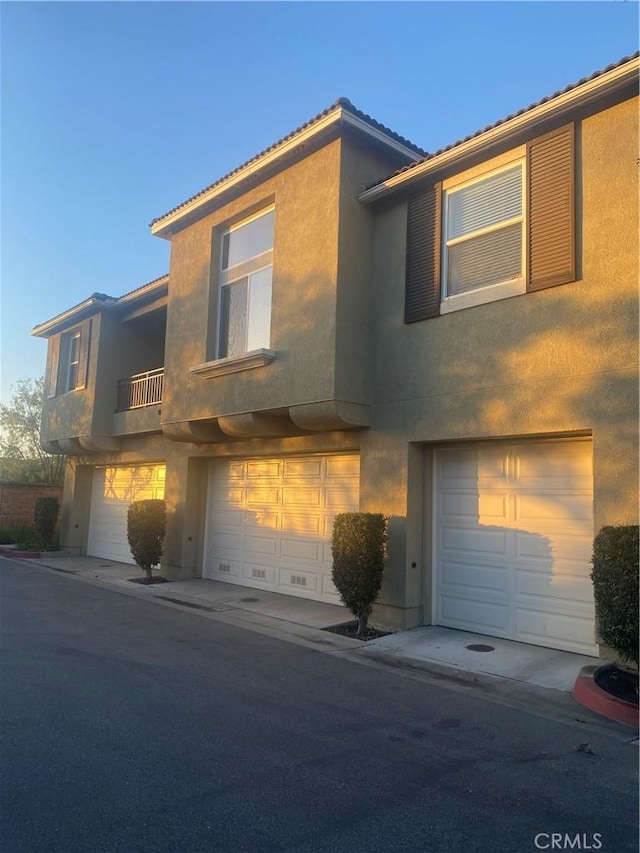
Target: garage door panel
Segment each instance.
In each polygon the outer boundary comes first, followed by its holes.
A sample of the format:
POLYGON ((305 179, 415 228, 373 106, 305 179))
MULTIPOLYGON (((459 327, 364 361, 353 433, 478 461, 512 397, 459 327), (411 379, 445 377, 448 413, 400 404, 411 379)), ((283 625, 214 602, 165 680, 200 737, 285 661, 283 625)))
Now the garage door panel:
POLYGON ((509 588, 510 573, 507 567, 498 567, 491 565, 484 566, 477 563, 470 564, 462 562, 443 560, 441 566, 442 572, 441 577, 442 589, 443 593, 452 585, 466 588, 475 595, 482 595, 490 591, 500 592, 506 595, 509 588))
POLYGON ((270 478, 280 478, 282 461, 252 461, 247 463, 246 470, 246 475, 249 481, 257 479, 263 480, 270 478))
POLYGON ((581 654, 589 653, 596 654, 597 650, 593 638, 593 623, 591 619, 571 616, 564 614, 546 614, 541 618, 539 612, 520 608, 516 613, 516 629, 519 639, 524 642, 556 648, 561 648, 581 654), (591 648, 591 652, 584 651, 591 648))
POLYGON ((266 487, 249 486, 246 491, 246 504, 250 506, 265 506, 269 507, 280 502, 280 491, 278 488, 265 486, 266 487))
POLYGON ((276 555, 278 550, 278 541, 274 538, 245 535, 243 542, 243 550, 249 555, 253 554, 276 555))
MULTIPOLYGON (((560 533, 550 532, 544 536, 520 530, 515 530, 515 552, 517 557, 539 557, 552 561, 573 562, 581 566, 582 573, 584 573, 584 563, 591 560, 592 544, 591 537, 579 533, 573 534, 564 530, 560 533)), ((563 566, 559 563, 559 568, 563 566)))
POLYGON ((507 552, 507 532, 503 530, 494 530, 478 527, 474 529, 462 527, 456 528, 442 527, 441 532, 441 548, 444 553, 458 552, 463 551, 477 553, 494 554, 504 556, 507 552))
POLYGON ((591 451, 588 444, 566 443, 564 445, 557 443, 552 457, 544 445, 533 445, 529 447, 519 446, 514 452, 515 476, 522 487, 538 491, 565 490, 569 482, 572 489, 583 489, 590 492, 592 485, 592 472, 591 451))
POLYGON ((234 531, 229 531, 222 529, 220 529, 218 537, 218 550, 222 552, 237 552, 241 550, 243 538, 241 533, 234 531))
POLYGON ((298 569, 294 570, 286 569, 280 569, 279 591, 285 591, 295 594, 300 594, 301 590, 307 593, 315 593, 319 592, 318 575, 298 569))
POLYGON ((240 581, 242 574, 242 565, 232 558, 220 554, 215 565, 216 571, 220 573, 220 576, 236 583, 240 581))
POLYGON ((284 477, 287 479, 300 479, 304 481, 308 481, 313 478, 320 479, 322 472, 322 460, 305 460, 301 461, 293 459, 286 459, 284 462, 284 477))
POLYGON ((527 569, 519 569, 516 573, 516 594, 518 598, 529 597, 539 598, 541 607, 553 609, 557 605, 564 611, 572 610, 572 605, 586 604, 591 605, 593 598, 592 585, 589 579, 565 575, 551 576, 546 572, 527 569))
POLYGON ((595 612, 590 567, 593 532, 592 449, 589 441, 543 441, 490 447, 486 445, 441 451, 435 453, 434 499, 436 532, 434 542, 436 622, 458 628, 462 621, 476 624, 476 629, 490 634, 496 627, 491 612, 480 609, 474 621, 468 613, 463 620, 461 599, 466 599, 469 607, 486 607, 486 596, 495 593, 496 577, 486 565, 503 568, 510 579, 505 585, 507 616, 504 621, 505 637, 593 654, 598 650, 595 641, 595 612), (515 618, 524 604, 527 617, 515 618), (567 620, 562 632, 557 623, 567 620))
POLYGON ((351 478, 357 486, 359 482, 360 468, 360 461, 358 455, 352 455, 348 456, 335 456, 326 458, 326 477, 330 479, 335 478, 342 480, 346 478, 351 478))
POLYGON ((233 485, 236 497, 242 496, 242 501, 234 506, 242 519, 240 525, 234 517, 235 528, 222 523, 229 509, 220 498, 231 493, 230 462, 221 460, 211 464, 203 576, 339 604, 337 593, 330 579, 332 522, 336 512, 357 510, 359 501, 359 458, 350 454, 344 457, 334 456, 285 457, 281 459, 247 460, 235 465, 233 485), (240 574, 220 571, 219 563, 230 563, 232 557, 241 567, 240 574))
POLYGON ((486 602, 472 602, 465 598, 459 598, 449 595, 442 601, 442 613, 449 626, 466 630, 481 631, 487 634, 487 627, 496 632, 498 637, 508 628, 508 608, 504 605, 486 602))
POLYGON ((531 523, 536 524, 542 522, 547 527, 559 526, 568 522, 574 527, 582 527, 586 532, 592 525, 592 508, 593 502, 592 493, 561 492, 547 493, 542 496, 519 491, 515 496, 516 514, 517 521, 524 525, 531 523))
POLYGON ((244 489, 241 487, 227 486, 220 484, 216 484, 213 489, 210 495, 210 500, 211 504, 219 508, 225 509, 234 505, 242 507, 245 500, 244 489))
POLYGON ((501 524, 507 517, 507 494, 502 490, 495 493, 490 493, 479 495, 475 492, 471 493, 455 492, 442 492, 440 498, 440 511, 443 519, 455 519, 457 523, 467 520, 473 525, 480 521, 486 525, 501 524))
POLYGON ((278 514, 264 509, 252 510, 246 514, 242 510, 238 510, 238 514, 241 520, 244 519, 244 524, 247 531, 265 531, 263 530, 277 531, 280 526, 280 518, 278 514))
POLYGON ((242 526, 244 516, 241 510, 228 509, 220 507, 216 509, 217 522, 220 527, 239 528, 242 526))
POLYGON ((290 532, 302 535, 313 535, 322 536, 324 532, 323 518, 321 516, 293 514, 282 512, 282 528, 283 532, 290 532))
POLYGON ((353 511, 353 506, 358 507, 359 501, 359 481, 342 483, 336 488, 327 493, 325 506, 330 509, 335 513, 353 511))
POLYGON ((321 543, 302 540, 295 540, 281 539, 281 557, 286 558, 318 562, 321 555, 321 543))
POLYGON ((283 488, 282 503, 284 507, 299 506, 308 506, 316 509, 320 507, 322 503, 322 491, 320 487, 315 487, 311 488, 303 486, 293 486, 283 488))
POLYGON ((243 580, 247 581, 256 586, 262 586, 265 588, 271 588, 275 581, 277 570, 272 567, 266 565, 246 563, 242 568, 242 574, 243 580))

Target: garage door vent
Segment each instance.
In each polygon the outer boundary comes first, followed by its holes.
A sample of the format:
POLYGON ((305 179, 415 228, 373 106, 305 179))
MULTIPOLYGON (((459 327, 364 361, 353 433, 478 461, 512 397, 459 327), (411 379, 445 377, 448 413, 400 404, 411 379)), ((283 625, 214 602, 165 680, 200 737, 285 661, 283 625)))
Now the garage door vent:
POLYGON ((265 570, 257 569, 252 569, 252 577, 260 579, 266 579, 266 572, 265 570))
POLYGON ((305 576, 301 576, 291 575, 290 580, 292 584, 302 586, 306 586, 307 582, 307 578, 305 576))
POLYGON ((231 569, 231 568, 230 564, 226 563, 219 563, 219 564, 218 568, 220 572, 224 572, 229 573, 231 569))

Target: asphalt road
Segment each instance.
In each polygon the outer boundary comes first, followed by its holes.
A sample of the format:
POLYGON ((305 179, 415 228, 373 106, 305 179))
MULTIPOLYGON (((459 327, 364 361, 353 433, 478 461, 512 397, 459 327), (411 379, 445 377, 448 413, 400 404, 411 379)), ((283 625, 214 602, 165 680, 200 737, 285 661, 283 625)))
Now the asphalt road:
POLYGON ((501 853, 562 849, 638 851, 637 750, 623 731, 598 730, 585 750, 580 724, 550 720, 487 701, 484 697, 412 680, 391 669, 373 668, 165 606, 88 585, 27 564, 1 560, 1 853, 241 853, 330 853, 399 853, 406 851, 501 853))

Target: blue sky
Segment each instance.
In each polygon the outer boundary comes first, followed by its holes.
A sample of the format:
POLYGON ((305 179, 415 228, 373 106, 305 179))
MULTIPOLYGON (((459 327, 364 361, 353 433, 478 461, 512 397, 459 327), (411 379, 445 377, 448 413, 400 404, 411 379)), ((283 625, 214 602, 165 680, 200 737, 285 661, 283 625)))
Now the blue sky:
POLYGON ((341 96, 428 151, 438 149, 638 50, 638 3, 613 2, 415 2, 291 3, 145 2, 0 3, 2 95, 1 371, 3 403, 18 378, 34 378, 44 373, 46 342, 29 337, 30 329, 97 291, 117 297, 168 271, 169 243, 150 235, 148 223, 299 126, 341 96))

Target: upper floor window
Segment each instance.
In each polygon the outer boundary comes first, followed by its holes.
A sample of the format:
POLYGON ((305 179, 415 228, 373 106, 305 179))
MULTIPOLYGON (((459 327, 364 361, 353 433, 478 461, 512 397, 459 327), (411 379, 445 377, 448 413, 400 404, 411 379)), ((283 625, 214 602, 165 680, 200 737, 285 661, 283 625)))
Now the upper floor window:
POLYGON ((220 237, 219 306, 218 358, 232 358, 257 349, 269 348, 270 341, 274 217, 275 212, 272 208, 225 230, 220 237))
POLYGON ((575 247, 574 152, 574 125, 571 124, 531 140, 520 148, 468 171, 428 185, 409 198, 405 306, 405 322, 409 323, 492 301, 573 281, 576 277, 575 247))
POLYGON ((494 287, 509 282, 524 281, 524 164, 520 162, 470 182, 444 190, 443 297, 452 300, 480 289, 494 287))
POLYGON ((63 392, 75 390, 77 383, 80 353, 81 333, 78 331, 63 337, 63 342, 65 351, 64 358, 63 392))
POLYGON ((91 321, 87 320, 75 328, 50 339, 49 343, 46 384, 48 397, 53 397, 70 391, 82 389, 86 387, 91 321))

